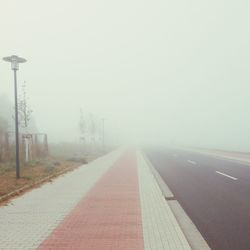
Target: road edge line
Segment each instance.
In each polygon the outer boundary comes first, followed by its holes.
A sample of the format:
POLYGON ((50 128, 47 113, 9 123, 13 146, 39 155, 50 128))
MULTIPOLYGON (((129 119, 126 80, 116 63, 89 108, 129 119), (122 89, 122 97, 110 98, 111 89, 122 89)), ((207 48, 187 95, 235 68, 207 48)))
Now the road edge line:
POLYGON ((203 150, 198 150, 187 148, 178 148, 176 149, 182 150, 187 152, 191 152, 199 154, 205 156, 209 156, 219 160, 225 160, 227 161, 236 163, 244 165, 249 167, 250 165, 250 161, 249 161, 242 159, 232 157, 223 155, 218 154, 220 153, 215 153, 203 150))

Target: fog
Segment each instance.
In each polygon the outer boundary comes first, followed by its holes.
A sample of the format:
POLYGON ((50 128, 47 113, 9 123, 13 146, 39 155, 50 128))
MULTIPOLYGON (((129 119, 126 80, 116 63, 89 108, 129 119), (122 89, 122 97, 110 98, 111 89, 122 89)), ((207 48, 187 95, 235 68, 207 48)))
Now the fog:
MULTIPOLYGON (((15 0, 0 2, 1 57, 17 54, 27 59, 27 63, 21 65, 17 75, 19 84, 26 82, 29 101, 38 130, 47 133, 50 142, 77 141, 80 107, 87 116, 92 114, 96 117, 105 118, 105 138, 107 143, 142 145, 181 145, 249 151, 250 147, 250 37, 250 28, 249 1, 216 0, 204 1, 196 0, 186 1, 182 0, 178 1, 161 0, 153 1, 132 0, 122 1, 108 0, 104 1, 56 0, 51 1, 15 0)), ((0 65, 0 97, 7 98, 13 102, 13 75, 8 64, 2 61, 0 65)))

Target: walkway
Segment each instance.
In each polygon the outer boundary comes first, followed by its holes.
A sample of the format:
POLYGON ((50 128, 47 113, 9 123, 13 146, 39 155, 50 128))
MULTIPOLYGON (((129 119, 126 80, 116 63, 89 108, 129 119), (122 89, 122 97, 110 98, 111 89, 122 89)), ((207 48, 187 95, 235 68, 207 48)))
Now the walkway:
POLYGON ((90 163, 60 177, 51 183, 46 184, 14 200, 7 206, 0 208, 0 249, 52 249, 121 250, 136 250, 191 249, 176 220, 162 194, 141 153, 115 151, 90 163))

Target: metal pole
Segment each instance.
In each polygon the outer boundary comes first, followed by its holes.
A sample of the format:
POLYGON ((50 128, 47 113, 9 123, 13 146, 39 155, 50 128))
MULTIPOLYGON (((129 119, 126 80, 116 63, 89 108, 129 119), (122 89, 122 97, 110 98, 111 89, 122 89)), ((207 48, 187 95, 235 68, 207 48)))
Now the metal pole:
POLYGON ((16 145, 16 178, 19 179, 20 177, 20 169, 19 152, 19 136, 18 119, 18 106, 17 89, 17 82, 16 69, 14 69, 14 77, 15 99, 15 127, 16 145))
POLYGON ((16 178, 19 179, 20 177, 20 168, 19 151, 19 140, 18 121, 18 107, 17 88, 17 79, 16 72, 19 68, 19 63, 25 63, 27 60, 23 58, 19 57, 15 55, 11 55, 13 56, 4 57, 3 60, 11 63, 11 68, 14 72, 14 81, 15 99, 15 126, 16 144, 16 178))

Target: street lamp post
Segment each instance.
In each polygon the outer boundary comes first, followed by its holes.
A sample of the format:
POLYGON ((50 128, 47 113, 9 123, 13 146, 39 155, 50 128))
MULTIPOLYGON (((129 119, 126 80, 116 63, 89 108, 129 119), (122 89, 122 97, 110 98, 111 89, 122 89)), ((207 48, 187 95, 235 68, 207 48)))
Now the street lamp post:
POLYGON ((18 57, 19 56, 13 55, 9 57, 4 57, 3 60, 11 63, 11 68, 14 72, 14 78, 15 104, 15 128, 16 146, 16 178, 19 179, 20 177, 20 168, 19 151, 19 137, 18 118, 18 107, 17 88, 17 73, 16 73, 19 68, 19 63, 25 63, 26 61, 26 59, 18 57))

